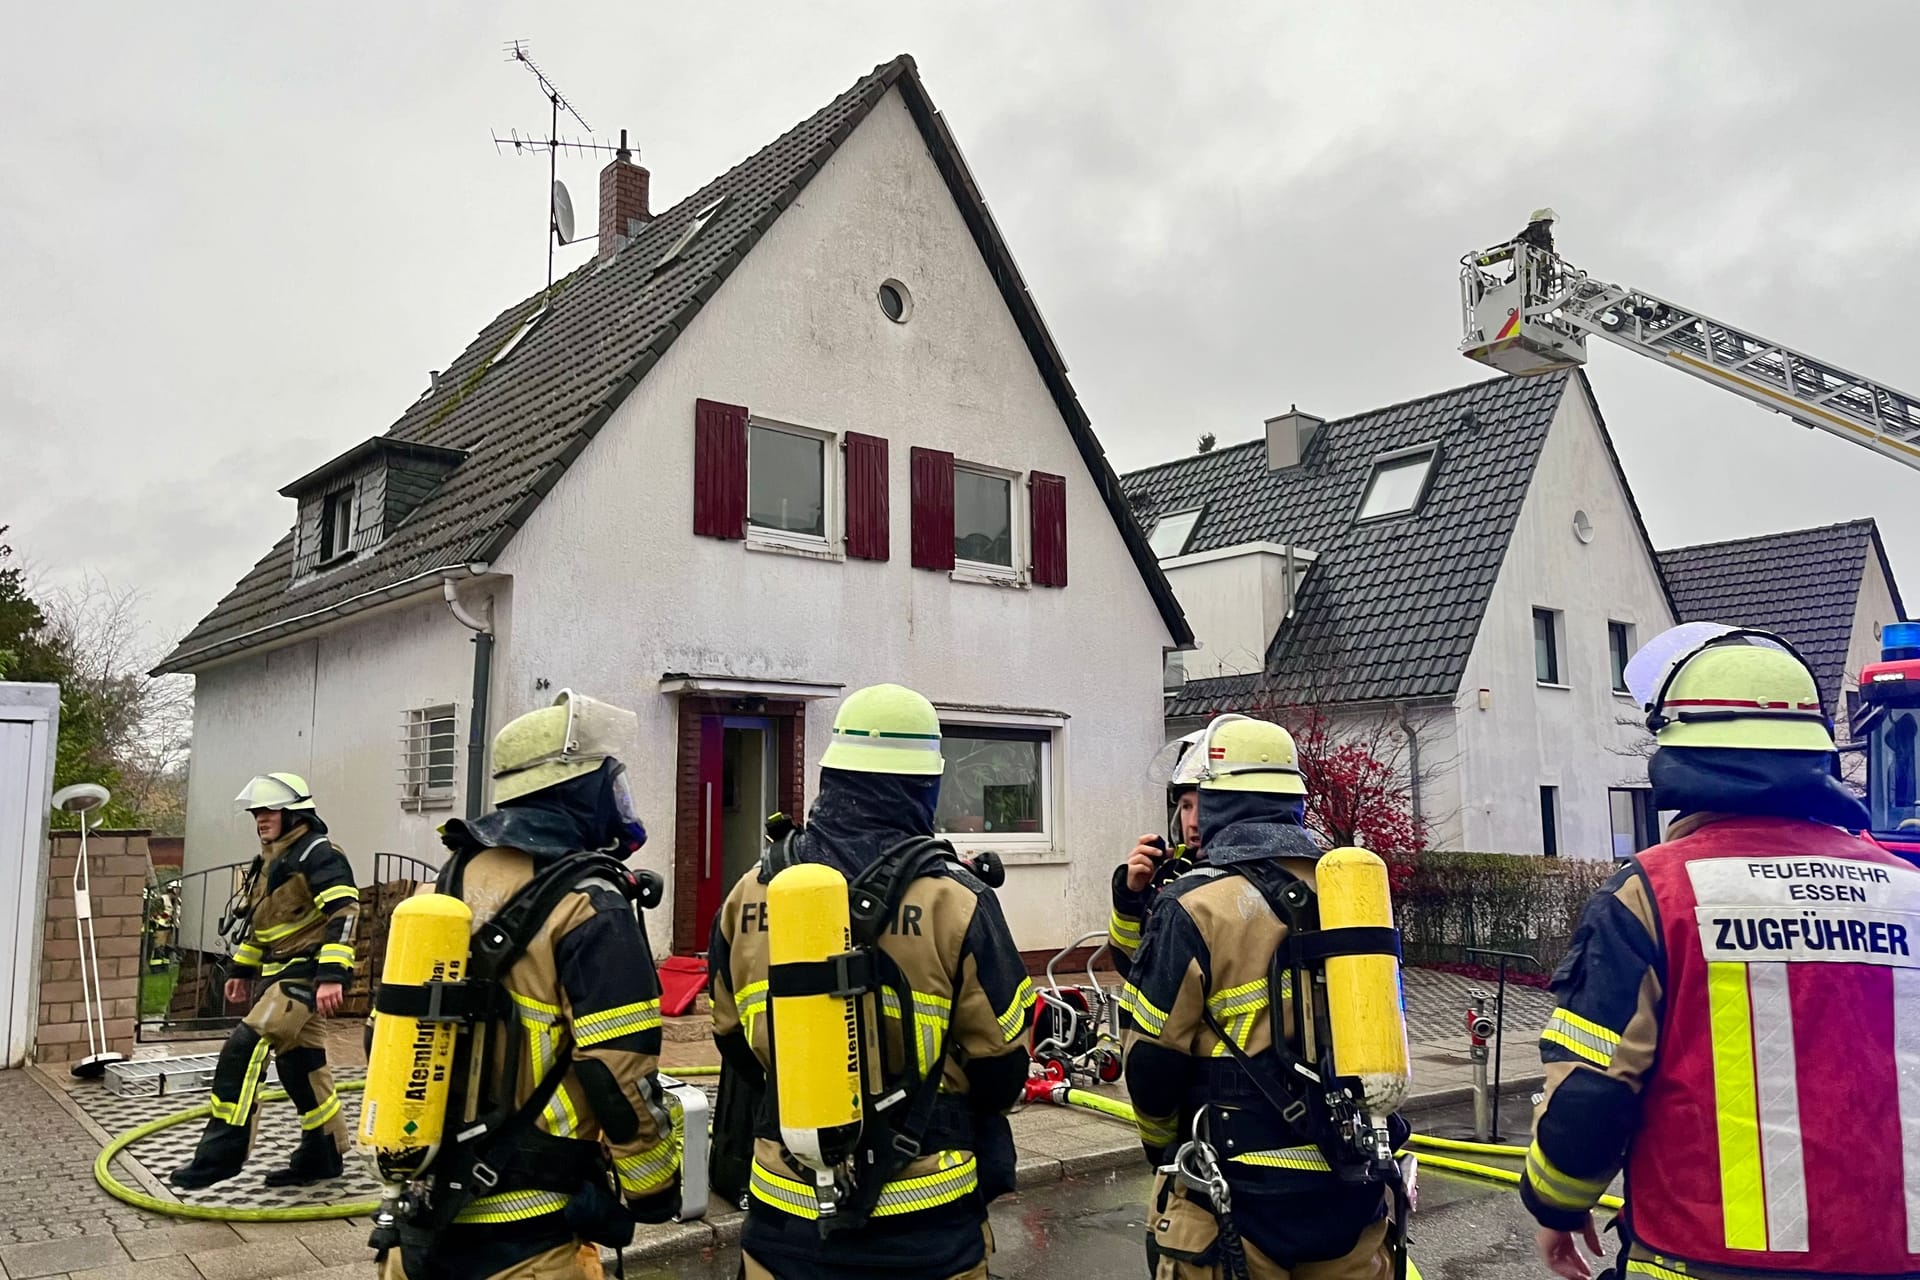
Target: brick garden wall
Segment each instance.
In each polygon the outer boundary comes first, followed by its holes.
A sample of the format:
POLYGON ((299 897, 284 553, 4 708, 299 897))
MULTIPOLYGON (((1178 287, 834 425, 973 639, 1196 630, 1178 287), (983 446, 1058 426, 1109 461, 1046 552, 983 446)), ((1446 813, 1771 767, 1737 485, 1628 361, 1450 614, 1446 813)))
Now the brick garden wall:
MULTIPOLYGON (((147 831, 90 831, 88 845, 92 911, 109 1048, 122 1053, 132 1052, 139 994, 143 895, 150 871, 147 831)), ((88 1055, 88 1036, 80 962, 80 944, 71 888, 80 841, 77 832, 52 832, 35 1057, 42 1062, 69 1062, 88 1055)))

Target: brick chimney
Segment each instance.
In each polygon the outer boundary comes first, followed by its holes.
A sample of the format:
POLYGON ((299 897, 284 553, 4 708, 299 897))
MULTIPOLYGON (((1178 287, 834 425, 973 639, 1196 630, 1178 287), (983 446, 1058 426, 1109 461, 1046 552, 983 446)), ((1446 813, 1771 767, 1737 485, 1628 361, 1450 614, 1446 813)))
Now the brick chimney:
POLYGON ((646 168, 632 162, 631 153, 627 146, 627 132, 623 129, 615 159, 604 167, 600 175, 599 194, 599 259, 606 259, 618 252, 637 233, 639 226, 650 220, 649 197, 650 174, 646 168))

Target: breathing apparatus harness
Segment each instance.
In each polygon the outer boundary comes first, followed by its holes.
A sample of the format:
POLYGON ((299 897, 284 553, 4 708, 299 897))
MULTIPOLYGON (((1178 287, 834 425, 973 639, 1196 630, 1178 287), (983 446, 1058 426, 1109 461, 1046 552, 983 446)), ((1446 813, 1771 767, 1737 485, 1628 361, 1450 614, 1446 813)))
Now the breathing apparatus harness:
MULTIPOLYGON (((946 866, 968 870, 993 889, 1004 882, 1004 867, 990 850, 970 860, 961 858, 947 840, 916 835, 892 845, 849 882, 849 950, 824 960, 769 966, 769 997, 827 995, 855 1002, 861 1051, 880 1060, 863 1064, 862 1119, 858 1135, 840 1162, 839 1197, 819 1203, 818 1229, 822 1238, 868 1224, 886 1185, 922 1155, 972 1143, 973 1115, 965 1102, 940 1096, 952 1030, 949 1019, 935 1053, 922 1071, 915 1053, 912 1028, 913 991, 899 965, 879 944, 913 882, 946 866), (902 1012, 900 1062, 893 1063, 880 1029, 880 999, 891 993, 902 1012)), ((801 829, 783 814, 770 819, 758 877, 764 885, 799 859, 792 840, 801 829)), ((774 1053, 775 1026, 769 1016, 769 1046, 774 1053)), ((776 1104, 770 1088, 764 1104, 771 1110, 776 1104)))
MULTIPOLYGON (((556 1184, 604 1186, 609 1171, 603 1151, 581 1160, 579 1140, 548 1138, 535 1126, 572 1066, 572 1045, 562 1046, 523 1104, 513 1104, 514 1065, 527 1060, 520 1024, 504 979, 565 896, 592 881, 608 883, 641 910, 659 906, 664 884, 655 872, 631 869, 611 851, 583 851, 566 855, 542 868, 473 933, 465 971, 459 981, 430 981, 416 985, 382 984, 374 998, 374 1012, 418 1019, 423 1024, 453 1023, 457 1028, 447 1135, 419 1167, 383 1177, 405 1180, 403 1192, 380 1205, 370 1246, 382 1252, 399 1244, 426 1243, 453 1222, 460 1211, 478 1196, 520 1189, 570 1189, 556 1184), (486 1028, 504 1027, 507 1044, 498 1050, 487 1043, 486 1028)), ((440 871, 434 891, 459 897, 467 865, 480 849, 458 852, 440 871)), ((612 1196, 610 1209, 619 1211, 618 1196, 612 1196)), ((631 1219, 623 1224, 630 1240, 631 1219)))
POLYGON ((1336 1073, 1332 1038, 1324 1004, 1313 999, 1327 959, 1342 955, 1402 954, 1396 928, 1320 928, 1316 891, 1273 860, 1260 860, 1199 870, 1205 876, 1237 874, 1254 886, 1288 931, 1267 965, 1266 992, 1273 1028, 1271 1048, 1250 1056, 1203 1000, 1204 1019, 1229 1056, 1209 1059, 1203 1064, 1191 1139, 1180 1146, 1167 1170, 1191 1192, 1211 1201, 1220 1227, 1220 1246, 1231 1277, 1246 1280, 1247 1266, 1240 1236, 1232 1221, 1231 1198, 1216 1147, 1216 1122, 1226 1129, 1229 1149, 1235 1114, 1215 1106, 1223 1096, 1268 1112, 1318 1150, 1334 1175, 1345 1184, 1377 1184, 1388 1188, 1394 1199, 1392 1244, 1398 1280, 1406 1277, 1406 1222, 1410 1205, 1406 1181, 1386 1125, 1373 1122, 1366 1107, 1362 1079, 1336 1073), (1303 1049, 1298 1054, 1285 1042, 1278 1013, 1287 998, 1303 1049))

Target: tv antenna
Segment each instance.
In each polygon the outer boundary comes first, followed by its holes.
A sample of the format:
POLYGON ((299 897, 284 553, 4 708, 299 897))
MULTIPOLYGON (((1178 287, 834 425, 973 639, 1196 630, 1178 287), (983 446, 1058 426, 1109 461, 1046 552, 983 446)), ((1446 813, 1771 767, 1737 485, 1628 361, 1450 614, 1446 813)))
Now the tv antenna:
POLYGON ((553 257, 555 246, 579 243, 574 237, 574 213, 571 198, 564 184, 557 178, 557 157, 563 150, 582 155, 598 152, 613 153, 623 159, 632 155, 623 129, 618 147, 592 141, 592 127, 532 58, 525 40, 512 40, 505 45, 507 60, 521 64, 535 77, 550 106, 550 124, 545 137, 511 128, 505 138, 495 131, 492 135, 498 153, 511 146, 515 155, 545 153, 549 159, 549 188, 547 250, 547 288, 550 293, 553 277, 553 257), (558 132, 558 119, 563 110, 588 134, 586 140, 562 137, 558 132))

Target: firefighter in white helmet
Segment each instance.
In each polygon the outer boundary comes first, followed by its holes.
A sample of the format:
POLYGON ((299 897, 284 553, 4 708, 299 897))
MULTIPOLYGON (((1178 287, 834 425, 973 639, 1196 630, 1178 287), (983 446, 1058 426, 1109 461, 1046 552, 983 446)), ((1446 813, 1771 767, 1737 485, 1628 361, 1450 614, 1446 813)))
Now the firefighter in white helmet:
MULTIPOLYGON (((1160 1169, 1147 1212, 1149 1265, 1156 1276, 1193 1280, 1384 1280, 1393 1274, 1388 1190, 1377 1168, 1341 1178, 1329 1162, 1328 1126, 1303 1103, 1294 1111, 1295 1063, 1314 1060, 1312 1035, 1300 1026, 1300 1008, 1323 1012, 1316 996, 1297 1006, 1292 975, 1274 980, 1297 919, 1304 934, 1322 850, 1302 824, 1306 792, 1292 736, 1280 725, 1244 717, 1219 717, 1196 746, 1199 833, 1208 863, 1169 884, 1154 905, 1121 1000, 1133 1023, 1127 1039, 1126 1078, 1146 1156, 1160 1169), (1215 1165, 1231 1207, 1187 1171, 1188 1156, 1202 1150, 1215 1165)), ((1393 1147, 1407 1135, 1403 1121, 1385 1116, 1393 1147)))
POLYGON ((1536 1118, 1521 1194, 1538 1222, 1541 1259, 1559 1276, 1583 1280, 1600 1245, 1591 1210, 1618 1174, 1627 1174, 1619 1275, 1633 1277, 1920 1276, 1920 1127, 1916 1127, 1914 1052, 1920 1044, 1920 871, 1861 837, 1868 812, 1837 777, 1835 743, 1813 672, 1789 643, 1767 632, 1691 622, 1655 638, 1628 663, 1626 680, 1658 742, 1647 771, 1657 809, 1679 813, 1661 843, 1633 857, 1587 905, 1552 987, 1558 1003, 1539 1041, 1548 1085, 1536 1118))
POLYGON ((1166 835, 1144 834, 1113 874, 1110 892, 1109 948, 1116 969, 1123 981, 1127 976, 1158 886, 1200 861, 1202 856, 1197 817, 1197 787, 1201 754, 1194 750, 1206 734, 1202 728, 1169 742, 1156 755, 1147 773, 1154 782, 1164 784, 1169 815, 1166 835))
POLYGON ((633 1222, 666 1222, 680 1205, 680 1160, 657 1068, 662 1036, 659 980, 635 906, 657 903, 659 879, 621 866, 646 841, 619 753, 633 748, 638 718, 630 711, 564 689, 553 704, 509 721, 494 738, 492 756, 494 811, 474 820, 450 820, 441 830, 450 854, 436 887, 471 906, 476 930, 513 933, 517 957, 498 980, 507 995, 483 1021, 489 1049, 504 1043, 516 1051, 488 1055, 475 1091, 457 1081, 446 1132, 458 1136, 474 1115, 512 1113, 479 1151, 447 1143, 427 1174, 436 1181, 424 1213, 375 1232, 385 1280, 481 1280, 486 1277, 558 1280, 600 1273, 595 1243, 620 1248, 632 1238, 633 1222), (552 904, 542 917, 520 920, 513 906, 526 901, 552 904))
MULTIPOLYGON (((748 1214, 741 1241, 747 1280, 971 1280, 987 1276, 989 1200, 1013 1190, 1014 1150, 1005 1112, 1020 1101, 1028 1075, 1026 1034, 1034 991, 993 892, 933 834, 945 762, 938 714, 924 696, 898 685, 881 684, 850 693, 835 716, 815 798, 803 829, 787 831, 732 888, 714 922, 709 954, 715 1039, 727 1071, 764 1087, 750 1173, 748 1214), (872 1086, 839 1124, 858 1147, 824 1187, 821 1133, 797 1133, 782 1099, 848 1092, 847 1052, 813 1060, 781 1034, 782 977, 771 957, 782 950, 781 886, 795 873, 815 885, 838 885, 826 867, 844 878, 857 912, 853 928, 834 931, 834 952, 850 932, 857 961, 880 980, 852 1011, 879 1033, 854 1072, 872 1086), (820 1078, 792 1076, 812 1066, 820 1078)), ((979 777, 954 779, 977 804, 979 777)))
POLYGON ((326 1059, 324 1021, 338 1010, 353 977, 359 896, 349 861, 330 841, 306 781, 294 773, 276 772, 253 777, 236 797, 235 806, 251 815, 260 847, 229 910, 225 928, 238 944, 232 960, 237 975, 227 981, 224 994, 230 1004, 252 1000, 252 1007, 221 1050, 211 1088, 210 1117, 191 1162, 173 1171, 169 1180, 180 1189, 200 1189, 238 1175, 248 1156, 269 1052, 273 1053, 280 1081, 299 1113, 302 1138, 288 1164, 265 1175, 269 1186, 304 1185, 340 1176, 349 1139, 326 1059))

